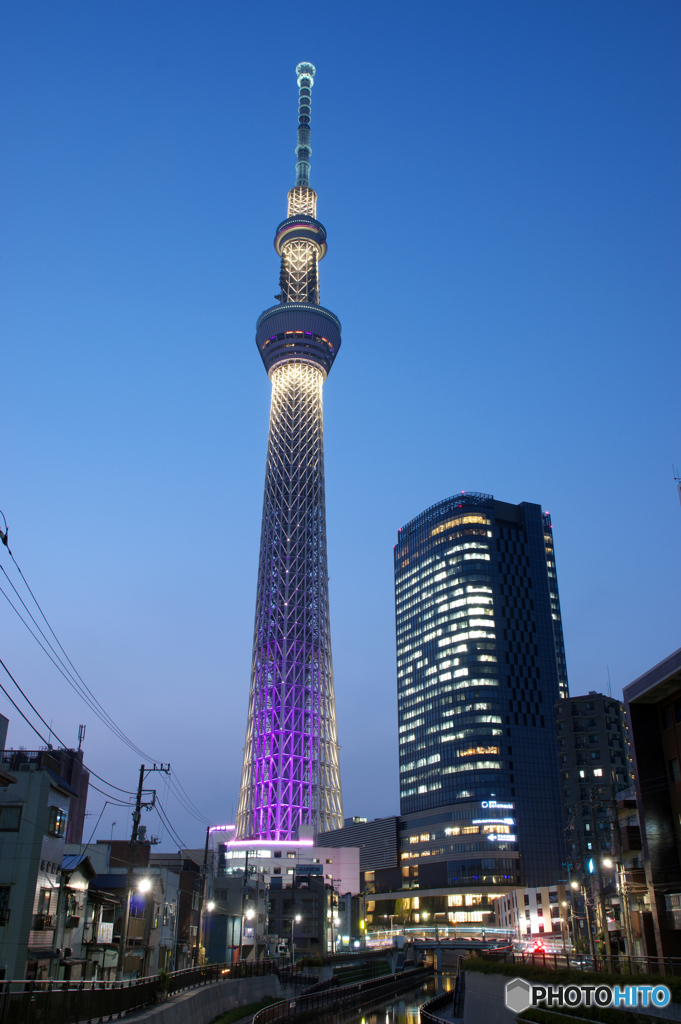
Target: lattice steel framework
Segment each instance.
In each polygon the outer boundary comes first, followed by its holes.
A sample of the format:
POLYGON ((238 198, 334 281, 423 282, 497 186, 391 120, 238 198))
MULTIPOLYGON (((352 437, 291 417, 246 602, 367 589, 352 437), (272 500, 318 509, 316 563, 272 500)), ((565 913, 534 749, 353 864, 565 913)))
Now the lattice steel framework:
POLYGON ((343 821, 329 621, 324 478, 322 387, 340 345, 340 325, 333 314, 319 306, 318 262, 326 253, 326 231, 316 219, 316 193, 309 187, 310 98, 315 68, 304 63, 296 68, 300 94, 296 184, 288 196, 288 218, 278 227, 274 245, 281 258, 279 306, 266 310, 259 319, 256 340, 272 384, 272 393, 258 579, 249 709, 237 823, 237 837, 278 840, 295 839, 301 825, 311 825, 316 833, 339 828, 343 821))

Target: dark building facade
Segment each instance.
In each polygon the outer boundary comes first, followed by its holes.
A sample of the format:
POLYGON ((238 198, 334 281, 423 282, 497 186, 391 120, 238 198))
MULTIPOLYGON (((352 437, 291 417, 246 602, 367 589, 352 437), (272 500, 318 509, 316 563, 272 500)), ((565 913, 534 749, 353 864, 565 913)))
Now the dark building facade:
POLYGON ((599 857, 610 857, 612 842, 612 825, 610 811, 618 794, 633 784, 633 771, 626 712, 623 704, 615 699, 593 691, 587 695, 573 697, 558 702, 555 707, 558 736, 558 757, 563 787, 564 810, 570 859, 576 874, 592 874, 588 863, 599 857))
POLYGON ((337 897, 332 885, 326 884, 323 875, 296 875, 294 884, 290 887, 284 887, 280 879, 271 879, 268 895, 268 934, 278 936, 289 944, 289 950, 292 943, 296 950, 316 954, 328 953, 333 947, 334 916, 337 909, 337 897))
POLYGON ((553 707, 558 699, 569 696, 551 520, 535 503, 508 504, 483 493, 461 493, 432 506, 400 529, 394 552, 396 612, 401 819, 412 820, 399 863, 429 875, 439 886, 540 886, 554 883, 561 873, 563 820, 553 707))
POLYGON ((635 764, 635 787, 647 883, 649 892, 653 929, 644 931, 647 956, 681 956, 681 648, 623 689, 628 716, 635 764))

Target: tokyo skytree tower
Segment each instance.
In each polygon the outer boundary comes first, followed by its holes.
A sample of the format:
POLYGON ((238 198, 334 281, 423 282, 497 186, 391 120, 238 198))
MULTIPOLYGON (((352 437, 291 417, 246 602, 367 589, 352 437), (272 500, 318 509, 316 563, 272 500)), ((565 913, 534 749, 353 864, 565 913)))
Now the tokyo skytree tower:
POLYGON ((272 385, 272 392, 257 590, 249 707, 237 822, 237 838, 295 840, 300 826, 313 826, 315 834, 343 826, 329 618, 324 471, 322 387, 341 345, 341 324, 334 314, 319 304, 318 262, 326 255, 326 230, 316 218, 317 195, 310 185, 310 110, 315 67, 303 62, 296 69, 299 92, 298 142, 295 186, 288 193, 288 216, 276 229, 274 245, 281 260, 279 304, 263 311, 256 324, 256 342, 272 385))

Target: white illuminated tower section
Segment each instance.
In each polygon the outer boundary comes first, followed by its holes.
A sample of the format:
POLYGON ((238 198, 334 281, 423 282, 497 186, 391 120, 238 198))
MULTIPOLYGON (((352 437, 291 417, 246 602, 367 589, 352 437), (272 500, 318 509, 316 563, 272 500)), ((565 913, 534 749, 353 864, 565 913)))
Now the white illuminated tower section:
POLYGON ((270 840, 296 840, 300 826, 312 826, 316 834, 343 826, 329 619, 324 476, 322 388, 341 344, 341 326, 334 314, 319 305, 318 263, 326 253, 326 231, 316 218, 317 195, 310 186, 310 106, 315 67, 304 62, 295 69, 300 93, 296 183, 288 195, 288 217, 277 228, 274 246, 281 259, 279 304, 266 310, 257 321, 256 342, 272 384, 272 393, 257 592, 249 709, 237 822, 237 837, 270 840))

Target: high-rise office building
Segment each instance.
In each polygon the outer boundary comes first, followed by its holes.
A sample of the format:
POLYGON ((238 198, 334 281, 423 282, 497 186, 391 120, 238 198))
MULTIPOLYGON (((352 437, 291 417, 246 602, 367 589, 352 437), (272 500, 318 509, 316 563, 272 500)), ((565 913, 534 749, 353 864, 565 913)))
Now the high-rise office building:
POLYGON ((394 552, 395 570, 401 818, 401 866, 421 888, 427 875, 429 886, 545 886, 559 879, 563 854, 561 789, 556 756, 555 702, 568 693, 555 558, 550 515, 534 503, 508 504, 483 493, 460 493, 427 509, 400 530, 394 552))
POLYGON ((341 325, 334 314, 319 304, 318 264, 327 251, 325 228, 316 218, 317 195, 310 185, 310 106, 315 67, 305 63, 298 65, 299 107, 296 182, 288 194, 287 218, 277 227, 274 245, 281 259, 279 303, 263 312, 257 321, 256 342, 272 385, 272 394, 257 591, 249 710, 237 820, 237 837, 265 840, 296 840, 301 826, 320 833, 343 823, 329 621, 324 476, 322 387, 341 345, 341 325))

